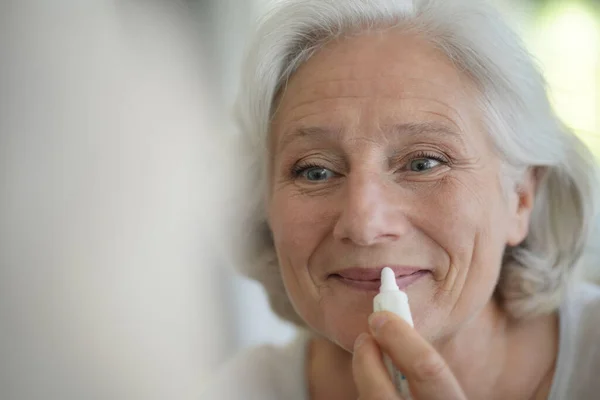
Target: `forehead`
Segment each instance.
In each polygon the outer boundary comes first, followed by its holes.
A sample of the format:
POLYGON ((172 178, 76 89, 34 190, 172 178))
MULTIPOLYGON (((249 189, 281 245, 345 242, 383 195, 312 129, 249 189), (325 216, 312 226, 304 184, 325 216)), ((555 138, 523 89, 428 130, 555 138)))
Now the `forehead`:
POLYGON ((339 38, 328 43, 299 68, 289 81, 288 90, 296 84, 309 82, 316 83, 337 79, 342 80, 387 78, 400 83, 405 80, 397 78, 424 79, 443 86, 463 86, 465 82, 463 77, 444 53, 423 37, 413 34, 409 34, 397 29, 389 29, 382 31, 376 31, 339 38))
POLYGON ((404 33, 398 30, 389 29, 339 39, 329 43, 299 68, 282 91, 272 125, 272 139, 277 141, 291 128, 325 128, 331 130, 347 129, 351 125, 374 123, 387 126, 401 123, 430 122, 448 125, 459 131, 464 128, 466 114, 475 110, 474 98, 476 90, 471 80, 457 69, 445 54, 421 37, 404 33), (416 112, 428 116, 425 121, 404 120, 409 113, 412 119, 416 112))

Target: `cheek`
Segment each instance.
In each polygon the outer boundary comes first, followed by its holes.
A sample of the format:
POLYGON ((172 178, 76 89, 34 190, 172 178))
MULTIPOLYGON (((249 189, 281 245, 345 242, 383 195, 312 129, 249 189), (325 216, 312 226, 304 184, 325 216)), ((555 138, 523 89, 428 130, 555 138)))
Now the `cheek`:
POLYGON ((429 222, 428 230, 438 232, 449 252, 462 254, 472 252, 477 240, 484 239, 488 242, 493 241, 497 247, 506 228, 506 220, 507 216, 506 207, 498 181, 494 174, 487 174, 482 176, 467 176, 448 179, 440 187, 435 196, 431 196, 424 206, 422 213, 429 222))
POLYGON ((449 318, 444 325, 448 327, 456 327, 473 316, 488 303, 496 285, 505 244, 504 237, 506 226, 506 206, 501 190, 492 177, 465 177, 465 179, 452 179, 442 184, 436 194, 423 202, 419 214, 423 219, 418 223, 430 238, 443 248, 449 259, 449 266, 442 269, 436 278, 438 286, 432 302, 445 311, 438 310, 449 318))
POLYGON ((314 250, 323 234, 323 223, 325 219, 321 208, 317 207, 311 207, 311 204, 299 196, 288 195, 283 191, 274 193, 270 204, 269 215, 270 225, 273 233, 273 237, 276 248, 280 257, 287 259, 292 260, 294 264, 300 264, 305 265, 308 258, 314 250))
POLYGON ((487 230, 489 216, 486 211, 489 206, 488 201, 482 193, 483 189, 473 187, 473 179, 448 178, 426 193, 420 193, 417 197, 419 201, 414 201, 415 207, 411 213, 413 224, 440 247, 442 248, 449 258, 448 262, 463 267, 468 263, 471 257, 476 238, 483 230, 487 230))
POLYGON ((273 192, 269 212, 270 223, 283 281, 291 301, 299 314, 306 320, 310 320, 311 310, 320 297, 319 289, 315 284, 319 282, 318 277, 318 271, 311 270, 311 258, 330 230, 330 218, 324 206, 319 202, 320 207, 315 204, 305 197, 297 196, 284 190, 273 192))

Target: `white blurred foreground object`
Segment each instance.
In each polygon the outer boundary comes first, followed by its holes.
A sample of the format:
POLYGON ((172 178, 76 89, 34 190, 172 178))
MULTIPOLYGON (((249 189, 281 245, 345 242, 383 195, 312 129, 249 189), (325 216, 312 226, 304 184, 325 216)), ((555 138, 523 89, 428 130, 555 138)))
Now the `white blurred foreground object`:
POLYGON ((151 2, 131 3, 119 8, 112 2, 21 2, 0 10, 0 197, 0 394, 2 400, 139 399, 194 399, 203 376, 217 363, 222 348, 219 313, 211 303, 217 290, 211 278, 220 258, 214 249, 220 235, 217 193, 225 192, 226 175, 216 131, 206 122, 208 99, 202 99, 196 51, 182 7, 151 2))

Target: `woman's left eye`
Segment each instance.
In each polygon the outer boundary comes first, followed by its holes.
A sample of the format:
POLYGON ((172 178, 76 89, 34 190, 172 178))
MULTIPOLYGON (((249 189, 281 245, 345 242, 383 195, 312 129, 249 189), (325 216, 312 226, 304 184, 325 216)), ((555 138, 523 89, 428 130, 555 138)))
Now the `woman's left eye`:
POLYGON ((335 173, 328 169, 320 166, 312 165, 302 167, 302 166, 296 168, 293 172, 296 178, 302 178, 307 181, 312 182, 319 182, 326 181, 330 179, 335 177, 335 173))
POLYGON ((434 168, 441 164, 441 162, 433 158, 423 157, 421 158, 415 159, 411 161, 409 167, 411 171, 416 172, 421 172, 429 170, 434 168))

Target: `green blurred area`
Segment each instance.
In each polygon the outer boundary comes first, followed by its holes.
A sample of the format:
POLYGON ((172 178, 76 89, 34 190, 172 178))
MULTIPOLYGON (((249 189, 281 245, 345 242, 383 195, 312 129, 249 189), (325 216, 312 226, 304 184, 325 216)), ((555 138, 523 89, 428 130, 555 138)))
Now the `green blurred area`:
POLYGON ((536 17, 529 28, 529 34, 526 39, 531 50, 538 59, 548 81, 550 94, 554 108, 565 124, 574 130, 600 159, 600 0, 533 0, 536 4, 535 13, 536 17))

